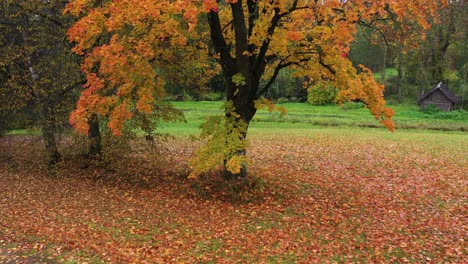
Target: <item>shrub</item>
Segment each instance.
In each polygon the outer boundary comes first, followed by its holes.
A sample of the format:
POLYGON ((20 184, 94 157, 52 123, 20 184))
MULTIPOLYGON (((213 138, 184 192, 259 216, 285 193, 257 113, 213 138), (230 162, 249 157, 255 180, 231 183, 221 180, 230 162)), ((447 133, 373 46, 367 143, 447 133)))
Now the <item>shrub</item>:
POLYGON ((331 104, 334 102, 336 95, 336 90, 333 86, 325 84, 320 83, 320 84, 313 86, 308 89, 308 102, 313 105, 324 105, 331 104))
POLYGON ((290 98, 290 102, 296 102, 294 103, 301 102, 301 98, 293 96, 293 97, 290 98))
POLYGON ((199 99, 203 101, 219 101, 223 99, 223 94, 218 92, 209 92, 207 93, 202 93, 199 95, 199 99))
POLYGON ((433 114, 441 112, 440 107, 439 109, 436 105, 430 104, 426 106, 421 108, 421 111, 424 113, 429 114, 433 114))
POLYGON ((289 99, 284 97, 281 97, 277 99, 277 102, 278 104, 287 103, 289 102, 289 99))
POLYGON ((363 102, 359 102, 349 101, 351 102, 346 102, 340 107, 344 110, 351 110, 364 108, 365 104, 363 102))

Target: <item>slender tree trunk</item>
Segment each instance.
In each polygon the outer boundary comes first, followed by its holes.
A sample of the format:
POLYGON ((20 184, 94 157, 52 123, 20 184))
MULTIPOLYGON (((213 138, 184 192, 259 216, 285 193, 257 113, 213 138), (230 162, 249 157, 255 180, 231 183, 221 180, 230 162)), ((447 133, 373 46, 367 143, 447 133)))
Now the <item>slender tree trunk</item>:
POLYGON ((43 125, 42 132, 43 138, 45 145, 46 150, 48 157, 48 165, 51 166, 55 165, 61 158, 61 155, 58 150, 56 142, 54 126, 46 121, 47 122, 43 125))
POLYGON ((383 84, 385 84, 386 76, 386 72, 387 56, 387 50, 388 48, 386 44, 384 47, 384 54, 382 64, 381 82, 383 84))
POLYGON ((403 60, 401 52, 400 52, 398 56, 398 60, 397 73, 398 73, 397 78, 398 99, 399 102, 401 102, 402 98, 402 78, 403 78, 402 74, 403 69, 402 60, 403 60))
POLYGON ((88 156, 91 158, 98 158, 102 156, 102 147, 101 136, 99 128, 99 120, 96 114, 93 114, 89 120, 88 121, 89 126, 88 137, 89 143, 88 156))
POLYGON ((142 121, 143 123, 142 127, 146 134, 145 137, 146 140, 150 142, 154 142, 154 138, 151 127, 150 122, 150 121, 147 117, 143 115, 142 117, 142 121))

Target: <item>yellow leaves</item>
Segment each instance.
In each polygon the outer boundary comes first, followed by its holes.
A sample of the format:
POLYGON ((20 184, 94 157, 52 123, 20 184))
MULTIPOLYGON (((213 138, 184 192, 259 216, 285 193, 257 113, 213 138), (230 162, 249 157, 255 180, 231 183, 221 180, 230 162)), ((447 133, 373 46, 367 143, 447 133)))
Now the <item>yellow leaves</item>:
POLYGON ((240 173, 243 166, 245 166, 246 162, 246 156, 244 155, 236 155, 230 158, 229 158, 226 164, 226 169, 232 173, 234 174, 238 174, 240 173))
POLYGON ((227 112, 225 116, 208 116, 201 127, 202 131, 200 137, 203 140, 207 140, 207 143, 197 151, 196 155, 189 163, 191 170, 189 178, 197 178, 198 176, 211 170, 219 168, 225 161, 226 167, 231 173, 239 173, 241 169, 247 162, 244 154, 248 143, 245 138, 247 128, 247 124, 239 119, 239 114, 235 112, 232 102, 226 102, 225 108, 227 112))
POLYGON ((232 76, 232 81, 235 85, 239 87, 240 86, 242 86, 246 84, 246 82, 245 77, 241 74, 243 73, 238 73, 232 76))

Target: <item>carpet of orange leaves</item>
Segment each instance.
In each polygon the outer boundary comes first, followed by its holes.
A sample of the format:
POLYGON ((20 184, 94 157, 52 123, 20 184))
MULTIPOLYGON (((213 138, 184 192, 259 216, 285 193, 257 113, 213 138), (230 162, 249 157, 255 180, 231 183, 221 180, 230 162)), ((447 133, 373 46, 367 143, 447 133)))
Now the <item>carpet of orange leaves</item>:
POLYGON ((321 134, 283 136, 273 135, 252 136, 249 154, 251 159, 250 174, 252 179, 225 184, 214 175, 208 175, 197 180, 188 179, 187 161, 197 144, 184 139, 172 140, 162 144, 157 154, 136 150, 128 157, 115 158, 111 161, 94 163, 78 156, 68 157, 54 169, 47 170, 40 145, 33 136, 10 136, 0 140, 0 240, 23 245, 25 249, 35 249, 41 254, 55 255, 57 261, 74 260, 80 263, 100 260, 107 263, 233 263, 333 263, 371 262, 459 263, 467 261, 467 143, 462 137, 449 147, 445 145, 430 136, 407 138, 391 137, 380 139, 374 136, 321 134))

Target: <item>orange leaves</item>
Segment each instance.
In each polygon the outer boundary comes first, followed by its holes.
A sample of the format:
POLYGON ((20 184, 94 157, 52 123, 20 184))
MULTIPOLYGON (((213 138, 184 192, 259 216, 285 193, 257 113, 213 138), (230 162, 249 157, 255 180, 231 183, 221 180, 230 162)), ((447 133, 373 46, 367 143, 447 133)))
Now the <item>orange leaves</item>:
POLYGON ((294 31, 288 31, 286 34, 286 38, 291 41, 298 41, 302 39, 302 35, 298 32, 294 31))
MULTIPOLYGON (((143 0, 107 1, 95 6, 93 1, 75 0, 70 2, 67 12, 84 15, 69 31, 70 39, 77 44, 73 50, 87 56, 83 68, 85 74, 95 73, 102 82, 90 78, 85 95, 98 94, 99 98, 114 96, 118 98, 105 114, 119 119, 113 127, 123 123, 121 119, 131 117, 121 109, 149 113, 153 108, 151 103, 161 99, 164 93, 164 85, 154 84, 163 80, 182 83, 188 87, 204 86, 203 78, 215 72, 210 66, 207 41, 210 34, 221 34, 210 39, 219 41, 218 46, 226 46, 214 52, 219 60, 226 60, 220 65, 233 65, 257 73, 255 78, 267 80, 275 75, 277 67, 291 67, 297 76, 306 76, 315 81, 329 81, 339 91, 338 100, 359 100, 364 101, 371 113, 390 129, 392 129, 391 114, 386 110, 383 98, 383 87, 374 81, 371 73, 366 70, 359 74, 346 57, 359 23, 379 24, 384 30, 399 22, 410 28, 427 28, 429 20, 436 17, 436 9, 446 0, 434 1, 417 0, 413 1, 285 1, 252 1, 250 7, 235 0, 227 0, 219 6, 216 0, 191 1, 187 0, 163 1, 143 0), (209 26, 220 28, 215 30, 199 23, 198 19, 208 12, 216 12, 216 23, 209 26), (232 64, 228 58, 237 60, 238 54, 248 54, 250 65, 239 65, 240 61, 232 64), (233 18, 232 7, 242 8, 237 17, 233 18), (113 107, 120 107, 119 114, 111 114, 113 107), (118 106, 124 101, 132 105, 127 108, 118 106), (243 16, 247 21, 233 21, 243 16)), ((402 38, 407 29, 402 26, 402 33, 394 39, 402 38)), ((259 80, 246 80, 245 83, 263 83, 259 80)), ((259 87, 253 87, 253 93, 259 92, 259 87)), ((95 111, 91 104, 87 110, 95 111)), ((234 72, 239 72, 237 68, 228 70, 234 72)), ((83 100, 90 103, 95 101, 83 100)))
POLYGON ((198 21, 199 10, 195 7, 194 6, 187 8, 183 15, 186 20, 187 20, 189 27, 188 31, 190 32, 194 30, 196 25, 197 25, 198 21))
POLYGON ((142 88, 138 90, 139 99, 136 105, 137 110, 140 112, 144 113, 149 114, 153 111, 155 99, 152 92, 151 91, 152 89, 148 87, 142 87, 142 88))
POLYGON ((125 122, 133 117, 133 113, 130 110, 130 104, 126 102, 122 102, 121 104, 116 106, 112 111, 110 114, 110 120, 108 124, 108 126, 111 130, 113 134, 113 135, 118 136, 122 135, 122 128, 125 122))
POLYGON ((203 5, 203 9, 204 7, 205 12, 211 12, 209 11, 218 12, 218 8, 217 1, 215 0, 204 0, 203 5))
MULTIPOLYGON (((207 59, 199 59, 208 55, 198 49, 207 45, 200 41, 201 36, 195 30, 201 10, 201 3, 188 0, 166 1, 141 0, 113 1, 106 1, 98 5, 91 1, 74 0, 69 3, 66 12, 83 15, 68 32, 69 39, 75 44, 74 51, 86 57, 81 68, 87 79, 79 104, 73 115, 75 126, 83 129, 86 125, 78 125, 79 120, 84 120, 92 113, 97 113, 103 117, 110 118, 108 123, 114 133, 119 134, 125 121, 132 118, 138 112, 155 115, 155 103, 163 98, 166 78, 176 85, 180 82, 194 83, 191 79, 200 81, 199 75, 207 76, 206 71, 198 70, 208 63, 207 59), (184 72, 189 69, 195 69, 193 78, 184 72), (186 40, 191 37, 191 44, 186 40)), ((161 111, 170 111, 163 107, 161 111)))
POLYGON ((72 50, 78 54, 83 55, 86 50, 92 48, 99 36, 105 32, 105 27, 104 23, 105 19, 104 13, 99 9, 91 9, 86 16, 82 18, 77 22, 68 30, 67 34, 71 42, 75 42, 75 46, 72 50))
POLYGON ((97 91, 105 87, 103 80, 98 77, 97 74, 93 73, 90 73, 86 75, 86 79, 87 81, 85 85, 84 84, 85 91, 81 94, 84 96, 89 96, 96 92, 97 91))
POLYGON ((70 13, 75 16, 77 16, 87 11, 88 8, 92 6, 91 0, 77 0, 73 1, 70 1, 67 5, 63 12, 64 13, 70 13))
POLYGON ((88 134, 89 127, 87 117, 86 119, 85 114, 84 107, 80 107, 80 102, 84 102, 80 100, 78 103, 78 109, 74 111, 70 114, 70 123, 77 132, 83 134, 88 134))

